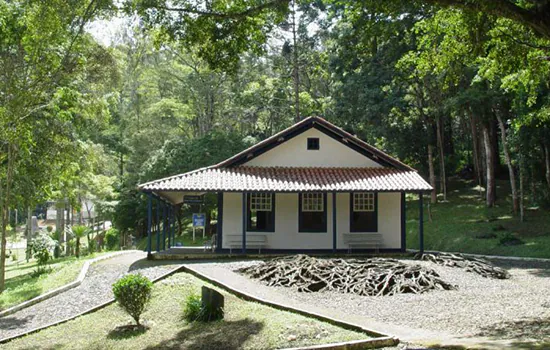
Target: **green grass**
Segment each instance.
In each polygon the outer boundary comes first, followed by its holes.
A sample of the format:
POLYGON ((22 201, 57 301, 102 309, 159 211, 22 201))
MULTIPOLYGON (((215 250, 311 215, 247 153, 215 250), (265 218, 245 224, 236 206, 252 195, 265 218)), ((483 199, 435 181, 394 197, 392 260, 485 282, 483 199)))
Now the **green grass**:
POLYGON ((85 261, 105 253, 97 253, 76 259, 75 257, 60 258, 54 260, 48 265, 50 271, 37 277, 33 277, 32 272, 36 269, 37 265, 36 261, 32 260, 28 263, 21 263, 11 264, 6 266, 6 288, 0 295, 0 310, 10 307, 62 286, 75 280, 80 272, 85 261))
POLYGON ((260 304, 244 301, 222 290, 217 289, 225 296, 225 320, 208 323, 188 323, 183 318, 183 302, 190 293, 199 293, 202 285, 213 287, 188 274, 178 273, 154 286, 152 300, 142 318, 151 329, 144 331, 133 331, 122 334, 114 329, 119 326, 131 323, 130 317, 116 305, 111 305, 106 308, 55 327, 50 328, 6 344, 11 349, 185 349, 275 349, 369 338, 364 334, 347 330, 329 324, 292 313, 280 311, 260 304))
MULTIPOLYGON (((425 249, 479 254, 550 258, 550 214, 547 209, 525 210, 526 221, 522 223, 519 218, 512 216, 508 184, 504 181, 499 181, 497 189, 498 200, 495 208, 486 208, 484 200, 475 189, 474 184, 463 181, 453 181, 449 183, 448 202, 435 204, 431 206, 433 221, 428 223, 428 214, 427 207, 424 208, 424 229, 425 249), (526 244, 511 246, 500 245, 500 237, 506 234, 512 234, 522 240, 526 244), (493 238, 478 238, 482 236, 490 236, 497 235, 493 238)), ((411 249, 418 249, 418 200, 407 201, 407 247, 411 249)), ((429 200, 426 195, 425 203, 429 200)))

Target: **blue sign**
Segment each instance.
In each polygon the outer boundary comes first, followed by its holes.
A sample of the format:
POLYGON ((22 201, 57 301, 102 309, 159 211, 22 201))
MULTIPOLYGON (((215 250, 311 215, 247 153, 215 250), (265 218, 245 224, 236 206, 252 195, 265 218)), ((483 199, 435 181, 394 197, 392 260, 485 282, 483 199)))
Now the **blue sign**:
POLYGON ((205 227, 205 214, 201 213, 193 213, 192 215, 192 219, 193 227, 205 227))

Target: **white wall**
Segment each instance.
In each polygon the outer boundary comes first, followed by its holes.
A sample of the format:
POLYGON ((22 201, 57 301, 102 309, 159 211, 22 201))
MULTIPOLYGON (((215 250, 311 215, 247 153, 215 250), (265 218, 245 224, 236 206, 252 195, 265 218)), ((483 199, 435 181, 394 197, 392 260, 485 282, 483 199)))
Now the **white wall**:
MULTIPOLYGON (((332 249, 332 193, 327 193, 327 232, 319 233, 308 233, 298 232, 298 201, 299 195, 295 193, 277 193, 276 197, 275 210, 275 232, 263 233, 246 233, 256 235, 261 234, 267 236, 267 249, 332 249)), ((401 249, 401 193, 378 193, 378 232, 382 234, 382 249, 401 249)), ((224 238, 228 235, 242 235, 242 193, 224 193, 222 230, 224 238)), ((337 193, 337 249, 347 249, 347 245, 344 244, 343 233, 349 233, 349 220, 350 216, 349 209, 349 193, 337 193)), ((222 247, 229 248, 227 240, 223 238, 222 247)))
POLYGON ((382 166, 356 151, 316 129, 312 128, 282 143, 276 147, 250 160, 244 165, 255 166, 276 166, 299 167, 378 167, 382 166), (318 137, 320 142, 320 150, 307 150, 307 137, 318 137))

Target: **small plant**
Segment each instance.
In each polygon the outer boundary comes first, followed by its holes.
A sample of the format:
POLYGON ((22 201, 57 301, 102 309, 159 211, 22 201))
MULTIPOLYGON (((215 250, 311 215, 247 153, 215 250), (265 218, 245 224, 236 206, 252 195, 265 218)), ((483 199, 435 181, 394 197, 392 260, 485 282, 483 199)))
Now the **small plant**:
POLYGON ((146 277, 139 274, 130 274, 123 277, 113 284, 113 288, 112 288, 115 298, 118 303, 135 321, 137 326, 141 326, 140 321, 140 316, 143 312, 147 304, 151 297, 152 289, 152 282, 146 277))
POLYGON ((75 255, 78 259, 80 255, 80 239, 84 237, 88 234, 89 228, 85 226, 81 225, 74 225, 76 226, 72 226, 71 230, 72 236, 73 234, 76 240, 75 247, 76 245, 75 255))
POLYGON ((196 294, 190 294, 186 299, 183 311, 183 315, 184 319, 188 322, 200 321, 203 317, 204 312, 203 311, 202 302, 200 296, 196 294))
POLYGON ((33 239, 31 248, 33 256, 37 261, 37 269, 32 273, 36 276, 46 272, 46 265, 51 257, 50 253, 57 245, 57 241, 53 240, 50 235, 42 231, 33 239))
POLYGON ((116 228, 112 228, 106 231, 105 237, 106 245, 108 250, 114 250, 118 248, 119 241, 120 239, 119 232, 116 228))
POLYGON ((53 231, 53 226, 49 225, 46 227, 46 229, 48 233, 52 233, 53 231))
POLYGON ((202 297, 196 294, 192 294, 188 296, 185 302, 183 313, 184 319, 188 322, 193 322, 197 321, 202 322, 208 322, 223 319, 224 317, 224 298, 220 293, 203 285, 202 290, 202 297))

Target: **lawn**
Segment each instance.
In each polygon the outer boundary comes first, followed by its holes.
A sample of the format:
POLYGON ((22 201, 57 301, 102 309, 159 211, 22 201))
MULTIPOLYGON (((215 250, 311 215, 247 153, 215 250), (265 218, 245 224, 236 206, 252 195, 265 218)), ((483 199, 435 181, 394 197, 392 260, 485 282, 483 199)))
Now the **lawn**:
MULTIPOLYGON (((456 180, 449 183, 448 202, 435 204, 431 206, 433 221, 429 223, 427 205, 424 209, 425 249, 479 254, 550 258, 550 212, 542 208, 529 208, 525 211, 526 221, 522 223, 519 218, 512 215, 508 185, 505 181, 498 181, 497 193, 498 197, 496 208, 486 208, 484 199, 470 182, 456 180), (505 245, 500 242, 502 237, 512 235, 518 238, 525 244, 515 245, 505 245)), ((412 249, 418 249, 418 200, 411 197, 407 204, 407 248, 412 249)), ((425 203, 430 199, 426 195, 425 203)))
POLYGON ((202 285, 212 286, 186 273, 179 273, 155 285, 152 300, 142 318, 149 327, 148 331, 122 334, 114 330, 118 326, 131 323, 130 317, 115 304, 93 313, 11 342, 7 345, 11 349, 198 349, 270 349, 302 346, 368 338, 365 334, 344 329, 316 320, 292 313, 280 311, 263 305, 242 300, 222 290, 217 289, 225 296, 225 320, 211 323, 187 323, 182 316, 182 306, 186 297, 193 293, 199 293, 202 285))
POLYGON ((48 266, 50 271, 37 277, 33 277, 32 272, 36 269, 37 263, 33 259, 28 263, 21 262, 12 264, 6 266, 6 288, 0 295, 0 310, 10 307, 62 286, 75 280, 80 272, 86 260, 96 257, 105 253, 96 253, 96 254, 85 256, 78 259, 74 257, 61 258, 53 260, 48 266))

